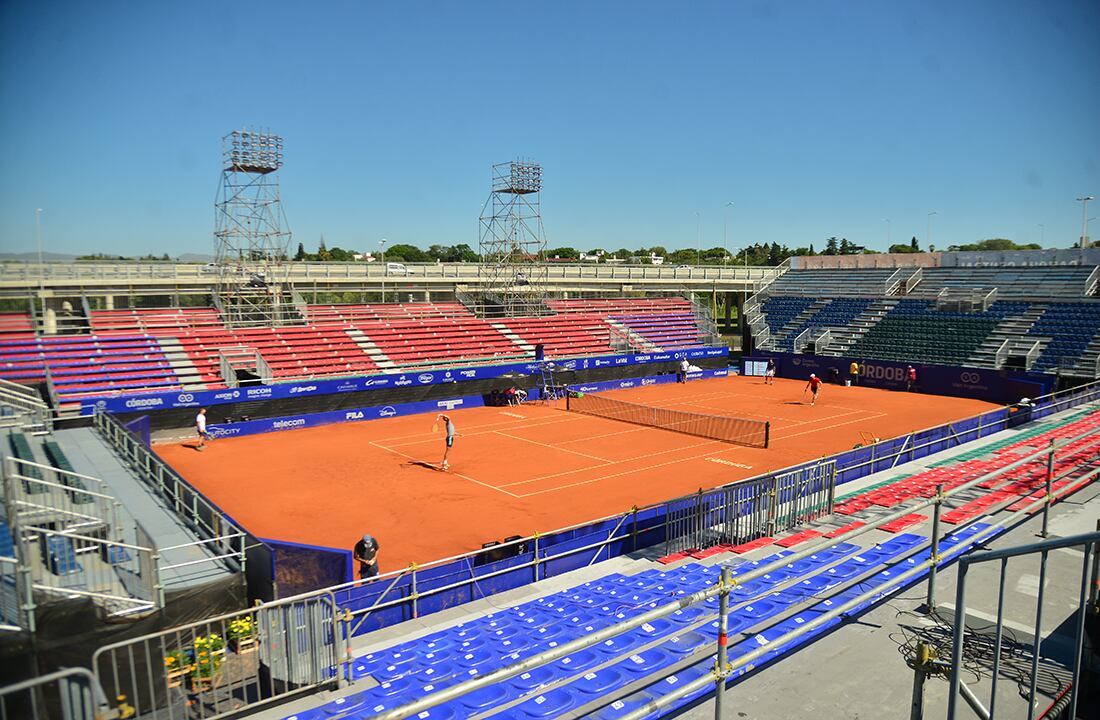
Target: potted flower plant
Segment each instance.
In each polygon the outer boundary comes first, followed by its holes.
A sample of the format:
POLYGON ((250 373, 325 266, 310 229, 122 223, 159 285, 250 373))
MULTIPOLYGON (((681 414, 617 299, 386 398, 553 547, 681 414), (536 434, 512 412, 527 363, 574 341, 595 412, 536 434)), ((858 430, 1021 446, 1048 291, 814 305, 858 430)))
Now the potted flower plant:
POLYGON ((194 641, 194 667, 191 675, 192 687, 199 690, 213 686, 214 678, 224 659, 225 642, 217 633, 212 633, 206 636, 197 636, 194 641))
POLYGON ((181 686, 185 678, 191 674, 194 668, 193 658, 189 652, 181 649, 177 649, 165 655, 164 660, 166 679, 169 688, 181 686))
POLYGON ((256 641, 257 641, 255 624, 251 616, 243 616, 229 623, 227 634, 230 642, 231 648, 238 653, 242 653, 249 652, 256 649, 256 641))

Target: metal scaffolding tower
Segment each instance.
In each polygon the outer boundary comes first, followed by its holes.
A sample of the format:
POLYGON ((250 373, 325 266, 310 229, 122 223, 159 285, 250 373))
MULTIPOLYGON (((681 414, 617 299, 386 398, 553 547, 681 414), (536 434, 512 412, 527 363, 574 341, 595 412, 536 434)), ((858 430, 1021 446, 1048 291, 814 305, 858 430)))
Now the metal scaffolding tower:
POLYGON ((474 312, 482 317, 505 317, 543 315, 550 312, 546 305, 546 273, 545 256, 546 246, 540 209, 540 192, 542 184, 542 167, 534 162, 517 160, 509 163, 496 164, 492 168, 492 188, 481 217, 479 282, 476 292, 470 293, 474 312))
POLYGON ((287 252, 291 234, 288 229, 280 198, 278 171, 283 163, 283 139, 271 131, 235 130, 223 137, 223 164, 216 205, 215 230, 215 253, 217 269, 217 283, 214 302, 229 327, 280 325, 297 320, 294 308, 287 297, 291 291, 287 281, 287 252))

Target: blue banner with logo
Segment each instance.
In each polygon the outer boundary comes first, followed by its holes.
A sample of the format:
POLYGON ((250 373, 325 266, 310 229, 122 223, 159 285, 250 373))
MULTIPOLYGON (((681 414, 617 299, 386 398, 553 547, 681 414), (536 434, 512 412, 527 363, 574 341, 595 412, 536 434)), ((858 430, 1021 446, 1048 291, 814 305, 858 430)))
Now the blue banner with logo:
MULTIPOLYGON (((228 403, 280 399, 303 396, 364 391, 490 379, 509 373, 540 374, 540 365, 533 362, 518 363, 355 377, 305 381, 202 391, 185 391, 112 397, 82 401, 80 414, 91 415, 97 410, 120 413, 209 406, 228 403)), ((692 359, 728 356, 729 348, 722 346, 653 353, 603 356, 548 361, 555 371, 564 371, 667 362, 684 358, 692 359)))
MULTIPOLYGON (((208 432, 215 438, 225 438, 313 427, 344 422, 353 422, 484 406, 482 395, 448 399, 413 402, 336 411, 322 412, 221 424, 208 424, 208 432)), ((675 382, 675 374, 667 374, 659 376, 605 381, 569 386, 574 390, 587 393, 647 386, 675 382)), ((688 380, 728 376, 728 368, 688 372, 688 380)), ((538 389, 532 389, 530 399, 537 399, 538 389)))
MULTIPOLYGON (((973 398, 1000 403, 1014 403, 1024 397, 1034 398, 1047 394, 1053 390, 1056 378, 1045 374, 998 369, 962 367, 912 363, 905 363, 868 359, 858 361, 862 368, 858 383, 865 386, 894 390, 905 390, 907 386, 906 376, 909 365, 917 370, 916 392, 973 398)), ((759 357, 743 358, 743 365, 769 357, 775 357, 779 377, 805 379, 813 372, 828 382, 833 368, 838 371, 836 377, 841 382, 849 379, 849 367, 854 358, 769 352, 761 352, 759 357)))

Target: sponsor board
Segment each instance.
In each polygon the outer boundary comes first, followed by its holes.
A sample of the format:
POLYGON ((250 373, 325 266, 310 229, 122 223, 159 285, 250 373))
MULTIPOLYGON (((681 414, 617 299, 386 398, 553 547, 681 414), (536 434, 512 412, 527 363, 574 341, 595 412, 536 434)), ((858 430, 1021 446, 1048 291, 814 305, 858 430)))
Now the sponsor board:
MULTIPOLYGON (((232 437, 320 426, 337 423, 361 421, 403 416, 421 413, 436 413, 442 408, 450 409, 483 407, 483 398, 479 394, 443 400, 431 400, 391 405, 367 407, 294 416, 245 421, 229 424, 216 424, 208 426, 208 431, 215 437, 232 437)), ((628 387, 676 382, 673 375, 665 374, 653 377, 595 382, 572 388, 582 392, 597 392, 628 387)), ((702 377, 716 377, 725 370, 703 370, 702 377)))
MULTIPOLYGON (((230 390, 224 389, 188 392, 154 393, 87 400, 81 404, 81 414, 90 415, 97 410, 116 413, 127 413, 146 409, 151 410, 213 405, 243 401, 260 401, 282 399, 307 394, 315 395, 443 383, 453 383, 462 380, 489 379, 508 373, 519 372, 536 375, 542 368, 541 364, 522 362, 472 368, 456 368, 439 372, 427 372, 416 374, 390 374, 352 379, 316 380, 306 384, 299 382, 246 387, 230 390)), ((648 353, 613 355, 566 359, 554 362, 556 367, 564 369, 622 366, 669 361, 672 357, 672 352, 648 353)), ((677 352, 677 357, 697 358, 728 354, 728 347, 713 347, 677 352)))

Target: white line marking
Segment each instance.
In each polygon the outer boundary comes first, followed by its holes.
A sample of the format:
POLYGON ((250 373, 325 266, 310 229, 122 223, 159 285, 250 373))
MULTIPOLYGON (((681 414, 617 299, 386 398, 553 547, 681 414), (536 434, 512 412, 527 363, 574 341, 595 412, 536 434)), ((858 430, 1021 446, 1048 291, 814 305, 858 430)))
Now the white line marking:
POLYGON ((559 451, 577 455, 602 462, 607 463, 612 463, 613 461, 607 459, 577 451, 571 450, 554 445, 548 444, 522 437, 509 434, 498 430, 495 434, 517 440, 526 442, 559 451))
MULTIPOLYGON (((456 476, 486 488, 503 493, 517 499, 523 497, 512 493, 499 487, 493 486, 457 472, 447 471, 452 475, 456 476)), ((371 440, 370 444, 380 449, 391 452, 406 458, 415 462, 426 462, 421 459, 401 452, 392 448, 381 445, 371 440)))
MULTIPOLYGON (((709 446, 720 443, 720 441, 707 441, 682 447, 634 457, 628 459, 616 461, 607 461, 606 466, 625 464, 650 457, 691 449, 698 447, 709 446)), ((508 487, 535 482, 542 480, 596 469, 602 466, 596 466, 588 468, 583 468, 561 472, 506 484, 500 487, 508 487)), ((615 477, 615 476, 648 469, 651 467, 657 467, 678 462, 681 460, 675 460, 664 464, 649 466, 645 468, 632 470, 603 477, 615 477)), ((682 460, 690 460, 705 457, 713 452, 713 450, 704 455, 692 456, 682 460)), ((730 446, 729 450, 736 449, 730 446)), ((519 497, 526 497, 526 495, 522 495, 519 497)))

